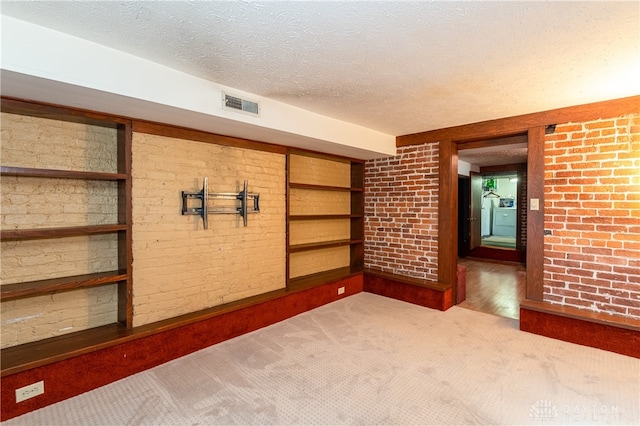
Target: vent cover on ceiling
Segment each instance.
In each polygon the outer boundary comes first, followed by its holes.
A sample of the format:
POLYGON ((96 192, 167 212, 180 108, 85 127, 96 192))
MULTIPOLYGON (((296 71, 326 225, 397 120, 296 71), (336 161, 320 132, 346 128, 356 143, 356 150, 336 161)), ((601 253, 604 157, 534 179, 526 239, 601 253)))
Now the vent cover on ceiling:
POLYGON ((234 96, 222 92, 223 96, 223 107, 224 109, 236 111, 259 116, 260 112, 259 103, 234 96))

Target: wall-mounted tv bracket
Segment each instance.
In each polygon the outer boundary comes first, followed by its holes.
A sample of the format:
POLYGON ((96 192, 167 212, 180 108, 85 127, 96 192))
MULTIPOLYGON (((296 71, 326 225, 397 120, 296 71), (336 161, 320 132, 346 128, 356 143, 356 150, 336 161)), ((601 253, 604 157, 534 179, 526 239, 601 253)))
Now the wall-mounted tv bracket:
POLYGON ((208 178, 204 177, 202 190, 197 192, 192 192, 182 191, 182 215, 198 215, 202 217, 204 230, 208 228, 208 214, 238 214, 242 216, 245 228, 248 222, 247 217, 249 213, 259 213, 259 194, 251 193, 248 192, 248 181, 245 179, 243 190, 238 193, 208 193, 208 178), (232 206, 209 207, 208 203, 209 199, 240 200, 240 206, 236 207, 232 206), (201 207, 190 207, 187 200, 196 199, 201 200, 201 207))

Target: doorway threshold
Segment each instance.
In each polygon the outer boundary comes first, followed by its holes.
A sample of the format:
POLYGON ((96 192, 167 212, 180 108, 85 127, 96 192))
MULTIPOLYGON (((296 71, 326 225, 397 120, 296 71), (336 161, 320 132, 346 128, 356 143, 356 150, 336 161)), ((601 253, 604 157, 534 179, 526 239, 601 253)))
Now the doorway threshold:
POLYGON ((490 259, 514 262, 525 263, 526 259, 526 252, 524 251, 513 249, 498 248, 481 245, 475 248, 469 252, 468 257, 472 257, 490 259))

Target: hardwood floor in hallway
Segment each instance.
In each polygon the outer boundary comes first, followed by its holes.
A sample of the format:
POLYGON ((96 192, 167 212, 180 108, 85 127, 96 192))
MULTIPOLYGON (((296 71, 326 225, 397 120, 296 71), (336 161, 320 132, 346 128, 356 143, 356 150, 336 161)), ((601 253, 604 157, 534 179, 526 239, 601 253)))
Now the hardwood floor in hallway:
POLYGON ((519 263, 496 261, 485 259, 464 258, 458 260, 458 264, 466 266, 466 300, 456 306, 513 319, 519 319, 519 310, 520 302, 525 299, 526 289, 526 271, 525 266, 519 263))

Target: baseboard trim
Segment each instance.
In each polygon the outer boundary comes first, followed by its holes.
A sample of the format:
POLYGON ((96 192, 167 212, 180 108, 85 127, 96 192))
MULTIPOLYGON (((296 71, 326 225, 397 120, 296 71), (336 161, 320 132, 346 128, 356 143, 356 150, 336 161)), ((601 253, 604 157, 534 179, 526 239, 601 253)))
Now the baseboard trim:
POLYGON ((583 310, 541 302, 525 301, 520 305, 520 330, 573 343, 605 350, 633 357, 640 358, 640 321, 633 321, 608 315, 598 314, 583 310))
POLYGON ((294 292, 290 292, 269 300, 262 300, 248 306, 244 305, 235 310, 226 310, 217 315, 194 322, 95 351, 3 377, 1 383, 1 422, 78 395, 229 339, 254 331, 334 301, 363 291, 363 273, 334 281, 334 282, 294 292), (20 403, 15 402, 15 389, 40 381, 45 381, 45 393, 20 403), (338 295, 338 287, 345 287, 344 294, 338 295))
POLYGON ((444 311, 453 306, 453 294, 451 286, 433 282, 367 269, 364 274, 364 291, 438 310, 444 311))

